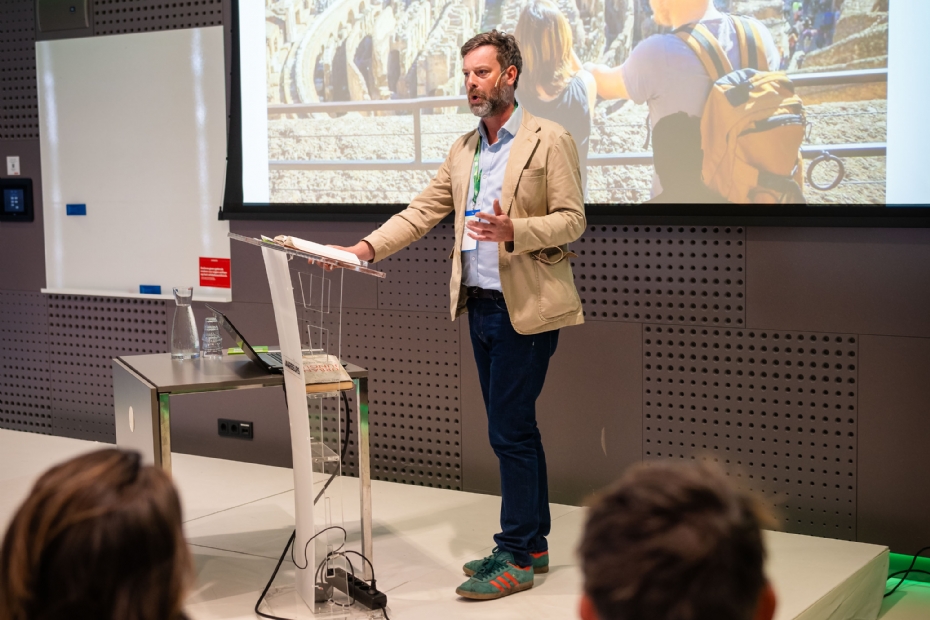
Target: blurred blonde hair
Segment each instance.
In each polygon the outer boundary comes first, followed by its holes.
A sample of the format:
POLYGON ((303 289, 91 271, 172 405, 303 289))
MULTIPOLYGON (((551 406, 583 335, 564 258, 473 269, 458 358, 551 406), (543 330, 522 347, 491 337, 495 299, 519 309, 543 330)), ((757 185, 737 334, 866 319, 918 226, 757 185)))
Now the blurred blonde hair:
POLYGON ((557 95, 571 78, 572 72, 571 68, 573 39, 571 29, 567 19, 558 7, 549 0, 530 0, 521 13, 514 34, 519 44, 524 61, 524 78, 528 88, 535 96, 541 90, 551 97, 557 95))

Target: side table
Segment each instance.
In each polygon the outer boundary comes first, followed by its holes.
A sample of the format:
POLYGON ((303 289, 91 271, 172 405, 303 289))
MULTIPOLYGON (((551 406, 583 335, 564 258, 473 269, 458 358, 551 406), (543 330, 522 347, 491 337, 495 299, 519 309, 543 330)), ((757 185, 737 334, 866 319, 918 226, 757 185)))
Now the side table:
MULTIPOLYGON (((168 353, 117 357, 113 361, 113 369, 116 442, 119 448, 138 450, 142 455, 144 462, 171 472, 170 412, 170 397, 174 395, 280 386, 284 384, 283 375, 266 372, 243 356, 224 356, 220 359, 173 361, 168 353)), ((369 435, 368 370, 349 363, 346 368, 355 385, 357 429, 358 434, 362 552, 369 560, 373 558, 369 435)), ((365 573, 371 570, 366 564, 365 573)))

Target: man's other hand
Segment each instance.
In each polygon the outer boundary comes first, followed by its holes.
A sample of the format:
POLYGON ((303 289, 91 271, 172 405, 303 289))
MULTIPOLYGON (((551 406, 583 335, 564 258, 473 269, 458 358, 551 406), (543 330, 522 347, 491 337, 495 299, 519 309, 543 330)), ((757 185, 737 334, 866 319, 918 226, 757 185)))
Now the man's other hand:
POLYGON ((480 212, 475 216, 482 221, 473 221, 467 223, 468 236, 478 241, 509 242, 514 240, 514 232, 513 223, 510 217, 502 212, 499 202, 496 198, 493 204, 494 215, 480 212))

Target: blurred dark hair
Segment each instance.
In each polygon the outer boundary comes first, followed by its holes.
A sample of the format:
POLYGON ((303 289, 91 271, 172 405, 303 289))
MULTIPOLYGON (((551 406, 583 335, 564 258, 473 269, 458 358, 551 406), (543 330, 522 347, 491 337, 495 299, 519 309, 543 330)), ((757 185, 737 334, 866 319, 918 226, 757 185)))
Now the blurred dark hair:
POLYGON ((182 604, 192 572, 191 560, 181 527, 181 505, 176 491, 167 474, 150 466, 141 466, 139 453, 108 449, 82 455, 56 466, 42 475, 14 516, 4 538, 0 558, 0 620, 177 620, 183 618, 182 604))
POLYGON ((751 497, 735 490, 720 471, 705 465, 679 465, 668 463, 634 465, 616 484, 601 495, 590 510, 580 548, 585 591, 602 620, 751 620, 766 582, 762 569, 765 555, 760 527, 771 522, 751 497))
POLYGON ((488 45, 494 46, 497 51, 497 58, 502 72, 507 70, 511 65, 517 69, 517 77, 514 83, 514 90, 518 86, 519 78, 523 68, 523 61, 517 41, 513 35, 496 30, 478 34, 465 42, 461 48, 461 54, 462 58, 475 49, 488 45))

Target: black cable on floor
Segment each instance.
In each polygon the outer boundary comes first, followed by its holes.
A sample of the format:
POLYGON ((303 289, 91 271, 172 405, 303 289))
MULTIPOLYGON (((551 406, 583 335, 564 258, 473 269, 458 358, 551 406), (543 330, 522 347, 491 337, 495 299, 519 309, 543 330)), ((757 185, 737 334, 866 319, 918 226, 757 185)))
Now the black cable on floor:
POLYGON ((295 539, 296 534, 296 530, 294 530, 289 538, 287 543, 279 559, 269 580, 257 601, 254 608, 254 612, 261 617, 270 619, 271 620, 291 620, 260 612, 259 608, 274 580, 281 566, 289 548, 295 539))
MULTIPOLYGON (((291 548, 296 538, 296 528, 290 536, 270 578, 257 601, 254 608, 254 612, 261 617, 271 620, 293 620, 285 618, 263 613, 259 608, 272 584, 285 558, 289 548, 291 548)), ((344 535, 344 546, 347 535, 344 529, 338 526, 331 526, 321 530, 307 541, 305 548, 317 537, 327 531, 335 529, 341 530, 344 535)), ((300 569, 305 569, 309 564, 303 568, 295 564, 300 569)))
POLYGON ((291 547, 291 559, 297 569, 306 570, 309 566, 309 561, 307 557, 307 549, 309 546, 310 542, 325 531, 337 529, 343 532, 344 539, 342 544, 335 550, 328 555, 326 559, 331 555, 340 552, 346 544, 347 536, 346 530, 340 526, 330 526, 323 529, 308 540, 305 546, 304 551, 305 565, 301 566, 298 564, 294 556, 294 546, 291 547))
MULTIPOLYGON (((350 553, 358 556, 368 563, 372 570, 371 586, 375 587, 376 582, 374 568, 370 560, 362 554, 353 550, 340 550, 344 547, 347 536, 346 531, 339 526, 330 526, 320 531, 308 540, 307 545, 317 537, 328 530, 339 529, 345 534, 343 544, 336 550, 327 554, 319 564, 316 569, 315 579, 317 584, 323 581, 323 568, 327 561, 340 556, 346 559, 351 569, 351 575, 355 576, 354 566, 346 555, 350 553)), ((293 544, 296 537, 296 529, 290 536, 269 580, 255 605, 254 612, 261 617, 271 620, 293 620, 288 618, 279 617, 259 611, 260 606, 268 592, 278 572, 289 549, 293 549, 293 544)), ((390 620, 385 606, 381 608, 384 620, 390 620)), ((351 606, 355 600, 347 605, 338 604, 342 606, 351 606)), ((295 564, 298 568, 305 569, 310 565, 300 567, 295 564)))
POLYGON ((926 571, 919 570, 914 568, 918 557, 923 553, 930 550, 930 545, 919 550, 913 557, 910 566, 905 570, 896 572, 894 575, 890 575, 889 578, 901 575, 899 582, 889 591, 884 594, 884 598, 890 596, 898 589, 911 573, 926 573, 926 571))

